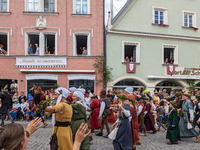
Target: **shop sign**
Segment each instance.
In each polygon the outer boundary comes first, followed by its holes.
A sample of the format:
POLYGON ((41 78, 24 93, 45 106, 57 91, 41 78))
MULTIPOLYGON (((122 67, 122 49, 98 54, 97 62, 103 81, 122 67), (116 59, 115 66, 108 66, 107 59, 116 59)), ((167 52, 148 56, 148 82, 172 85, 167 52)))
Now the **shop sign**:
POLYGON ((135 73, 136 71, 136 64, 134 63, 127 63, 127 73, 135 73))
POLYGON ((40 67, 44 68, 48 67, 52 68, 57 67, 65 67, 67 66, 66 57, 16 57, 16 67, 23 68, 29 68, 38 67, 36 68, 40 67))
POLYGON ((177 70, 175 71, 175 75, 179 75, 190 76, 199 76, 200 74, 200 68, 185 68, 182 70, 177 70))

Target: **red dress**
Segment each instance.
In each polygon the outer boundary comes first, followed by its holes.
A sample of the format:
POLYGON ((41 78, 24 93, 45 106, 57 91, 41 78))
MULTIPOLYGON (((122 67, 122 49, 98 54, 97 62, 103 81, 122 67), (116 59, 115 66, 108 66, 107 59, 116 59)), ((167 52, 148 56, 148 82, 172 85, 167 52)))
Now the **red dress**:
POLYGON ((95 101, 94 99, 91 105, 92 112, 90 120, 91 128, 91 130, 99 129, 101 125, 101 123, 99 123, 99 118, 98 120, 100 105, 101 107, 100 101, 95 99, 95 101))
MULTIPOLYGON (((111 113, 111 114, 107 116, 108 120, 108 123, 115 123, 116 121, 113 111, 113 109, 109 109, 111 113)), ((109 103, 112 104, 112 102, 109 103)))
POLYGON ((138 133, 139 131, 138 118, 136 108, 132 107, 131 106, 131 111, 130 112, 132 117, 131 122, 132 137, 132 145, 135 145, 135 142, 139 140, 140 140, 138 133))

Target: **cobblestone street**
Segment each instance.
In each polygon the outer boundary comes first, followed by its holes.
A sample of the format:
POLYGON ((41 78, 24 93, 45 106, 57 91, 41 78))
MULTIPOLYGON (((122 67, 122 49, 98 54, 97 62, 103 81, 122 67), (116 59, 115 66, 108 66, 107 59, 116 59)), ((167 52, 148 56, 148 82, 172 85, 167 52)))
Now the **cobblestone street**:
MULTIPOLYGON (((165 144, 169 141, 165 138, 166 133, 161 128, 161 131, 155 134, 148 133, 148 136, 144 137, 142 137, 140 136, 142 143, 142 145, 137 145, 137 150, 199 150, 200 146, 200 142, 198 143, 194 143, 195 139, 196 138, 184 139, 182 140, 184 141, 179 141, 179 144, 175 145, 169 145, 165 144)), ((51 122, 49 119, 47 122, 49 125, 44 129, 45 128, 41 128, 33 134, 29 140, 28 149, 29 150, 49 150, 49 142, 52 130, 51 122)), ((90 150, 114 150, 113 146, 112 145, 112 141, 109 139, 104 138, 95 136, 95 133, 92 133, 93 139, 94 139, 91 143, 90 150)), ((26 128, 28 122, 24 121, 25 122, 21 122, 17 121, 16 123, 20 123, 21 124, 26 128)), ((104 131, 104 135, 106 135, 106 131, 104 131)), ((6 123, 11 123, 7 121, 6 121, 6 123)))

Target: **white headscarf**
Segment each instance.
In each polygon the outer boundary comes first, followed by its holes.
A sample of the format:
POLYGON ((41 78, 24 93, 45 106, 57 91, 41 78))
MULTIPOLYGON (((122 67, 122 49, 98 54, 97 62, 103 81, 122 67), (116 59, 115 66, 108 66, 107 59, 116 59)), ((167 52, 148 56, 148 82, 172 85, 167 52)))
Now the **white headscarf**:
POLYGON ((86 90, 82 88, 78 88, 77 91, 79 91, 84 95, 86 91, 86 90))
POLYGON ((133 94, 133 88, 132 87, 129 87, 125 88, 125 91, 129 93, 129 94, 133 94))
POLYGON ((76 87, 72 87, 68 89, 72 90, 74 92, 77 90, 76 87))
POLYGON ((80 98, 80 101, 84 101, 84 95, 79 91, 75 91, 73 94, 78 98, 80 98))
MULTIPOLYGON (((65 89, 67 88, 60 87, 56 89, 55 92, 59 94, 59 96, 57 100, 56 105, 59 104, 62 99, 63 96, 65 99, 69 96, 70 93, 69 90, 65 89)), ((52 117, 52 124, 54 128, 55 122, 55 114, 53 114, 52 117)))

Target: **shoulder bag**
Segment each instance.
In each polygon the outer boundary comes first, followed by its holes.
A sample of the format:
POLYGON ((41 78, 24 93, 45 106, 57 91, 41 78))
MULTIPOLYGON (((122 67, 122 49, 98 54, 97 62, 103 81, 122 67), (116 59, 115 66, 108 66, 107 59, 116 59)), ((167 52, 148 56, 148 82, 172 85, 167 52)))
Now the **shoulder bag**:
POLYGON ((189 129, 189 130, 193 128, 191 123, 189 122, 188 113, 186 111, 187 118, 187 122, 188 120, 187 125, 187 129, 189 129))

